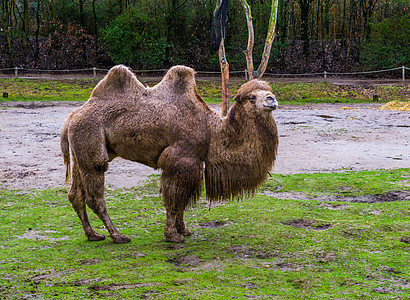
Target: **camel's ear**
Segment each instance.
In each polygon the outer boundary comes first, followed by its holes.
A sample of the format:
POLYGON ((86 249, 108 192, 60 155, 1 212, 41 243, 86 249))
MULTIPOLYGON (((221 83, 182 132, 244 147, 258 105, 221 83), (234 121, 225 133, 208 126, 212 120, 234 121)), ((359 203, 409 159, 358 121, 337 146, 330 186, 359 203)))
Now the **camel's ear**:
POLYGON ((246 98, 245 95, 244 95, 238 91, 236 95, 234 97, 234 101, 240 103, 241 103, 245 102, 246 98))

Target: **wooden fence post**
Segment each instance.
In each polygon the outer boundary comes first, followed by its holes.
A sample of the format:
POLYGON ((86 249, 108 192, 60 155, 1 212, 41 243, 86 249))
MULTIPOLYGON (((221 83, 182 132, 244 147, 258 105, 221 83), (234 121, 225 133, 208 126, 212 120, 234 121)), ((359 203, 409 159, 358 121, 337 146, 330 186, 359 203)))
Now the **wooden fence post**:
POLYGON ((405 82, 405 66, 402 66, 402 83, 404 86, 405 82))
POLYGON ((18 78, 18 67, 15 67, 15 78, 18 78))

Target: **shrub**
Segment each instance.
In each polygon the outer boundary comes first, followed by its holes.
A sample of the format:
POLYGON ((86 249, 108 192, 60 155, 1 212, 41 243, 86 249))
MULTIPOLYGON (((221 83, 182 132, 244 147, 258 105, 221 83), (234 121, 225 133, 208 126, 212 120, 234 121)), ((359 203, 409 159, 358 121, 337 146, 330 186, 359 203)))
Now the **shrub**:
POLYGON ((396 16, 385 19, 378 23, 372 25, 372 32, 370 40, 364 44, 361 54, 361 62, 365 69, 382 69, 398 67, 404 65, 410 65, 410 12, 402 16, 396 16))
POLYGON ((149 67, 157 67, 165 64, 167 60, 166 51, 169 46, 167 40, 161 36, 159 30, 160 26, 154 20, 143 13, 136 6, 128 12, 124 13, 118 17, 107 27, 100 32, 107 46, 109 54, 115 63, 122 63, 133 66, 146 68, 149 67))

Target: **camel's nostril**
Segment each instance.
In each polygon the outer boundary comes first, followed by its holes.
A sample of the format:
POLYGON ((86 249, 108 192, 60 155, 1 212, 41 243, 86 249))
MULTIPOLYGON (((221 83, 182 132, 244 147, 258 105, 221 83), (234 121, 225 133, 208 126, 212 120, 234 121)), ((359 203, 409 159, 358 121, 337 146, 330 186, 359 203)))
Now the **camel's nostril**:
POLYGON ((275 110, 278 106, 278 102, 277 102, 275 97, 273 96, 268 96, 265 105, 264 103, 264 108, 267 110, 275 110))

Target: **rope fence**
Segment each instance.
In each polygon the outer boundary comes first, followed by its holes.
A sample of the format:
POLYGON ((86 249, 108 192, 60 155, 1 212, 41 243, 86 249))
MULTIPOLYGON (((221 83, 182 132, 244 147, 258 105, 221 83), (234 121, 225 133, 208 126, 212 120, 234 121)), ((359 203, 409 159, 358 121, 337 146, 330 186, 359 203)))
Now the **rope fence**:
MULTIPOLYGON (((403 66, 401 67, 387 69, 371 71, 355 72, 337 73, 339 72, 327 72, 327 71, 312 73, 293 74, 273 73, 263 73, 268 76, 286 77, 290 77, 319 76, 323 76, 324 79, 327 79, 327 76, 338 76, 361 75, 365 75, 396 71, 402 70, 402 79, 403 85, 405 82, 406 74, 406 70, 410 71, 410 68, 403 66)), ((77 69, 55 70, 28 69, 24 68, 15 67, 13 68, 6 68, 0 69, 0 73, 4 71, 14 73, 14 77, 17 78, 19 77, 19 72, 46 73, 73 73, 77 72, 85 73, 92 72, 92 77, 96 78, 98 72, 108 72, 110 69, 92 68, 77 69)), ((158 69, 154 70, 132 70, 136 73, 158 73, 165 72, 169 69, 158 69)), ((196 71, 197 74, 212 75, 219 75, 221 72, 213 71, 196 71)), ((243 74, 247 80, 248 74, 247 70, 242 71, 230 71, 230 74, 243 74)))

